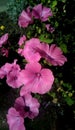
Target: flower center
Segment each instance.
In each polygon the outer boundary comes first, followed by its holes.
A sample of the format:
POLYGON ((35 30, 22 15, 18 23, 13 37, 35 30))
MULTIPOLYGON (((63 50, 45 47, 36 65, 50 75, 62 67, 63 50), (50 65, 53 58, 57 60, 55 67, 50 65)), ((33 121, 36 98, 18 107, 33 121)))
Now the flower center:
POLYGON ((12 76, 12 81, 17 80, 17 76, 15 75, 16 76, 12 76))
POLYGON ((30 110, 31 109, 27 106, 24 107, 25 112, 29 112, 30 110))
POLYGON ((40 73, 36 73, 37 77, 40 78, 41 76, 41 74, 40 73))

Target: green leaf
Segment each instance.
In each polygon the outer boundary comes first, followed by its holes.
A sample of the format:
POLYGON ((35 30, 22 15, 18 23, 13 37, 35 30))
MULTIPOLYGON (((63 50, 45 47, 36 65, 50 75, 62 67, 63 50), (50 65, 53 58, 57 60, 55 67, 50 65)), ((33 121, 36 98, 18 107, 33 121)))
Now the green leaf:
POLYGON ((63 3, 67 2, 65 1, 67 0, 62 0, 63 3))
POLYGON ((74 104, 75 102, 73 99, 67 96, 65 99, 65 100, 68 106, 69 105, 70 106, 74 104))
POLYGON ((51 7, 53 8, 57 5, 57 1, 55 0, 53 1, 52 2, 51 7))
POLYGON ((42 34, 39 38, 41 42, 44 42, 49 44, 53 42, 53 39, 45 38, 44 34, 42 34))
POLYGON ((63 87, 67 88, 69 90, 67 91, 72 90, 72 85, 68 83, 63 83, 63 87))
POLYGON ((49 92, 48 95, 49 95, 53 98, 56 98, 56 93, 54 92, 49 92))
POLYGON ((55 22, 55 27, 58 27, 59 25, 59 24, 56 20, 55 22))
POLYGON ((64 53, 67 53, 68 52, 67 47, 67 45, 65 44, 61 44, 60 47, 64 53))

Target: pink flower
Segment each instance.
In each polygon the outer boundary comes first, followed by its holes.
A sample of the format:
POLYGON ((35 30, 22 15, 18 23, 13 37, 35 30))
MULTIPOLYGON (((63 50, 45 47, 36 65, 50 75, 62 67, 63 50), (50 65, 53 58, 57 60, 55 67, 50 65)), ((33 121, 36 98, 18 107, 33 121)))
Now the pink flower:
POLYGON ((58 66, 62 66, 67 60, 67 58, 61 53, 63 53, 61 49, 54 44, 53 43, 50 47, 48 44, 42 43, 41 50, 39 50, 40 55, 44 58, 50 63, 55 66, 60 65, 58 66))
POLYGON ((19 76, 20 70, 21 70, 19 65, 17 64, 16 63, 17 60, 13 60, 15 61, 11 64, 9 63, 7 63, 3 66, 0 68, 0 77, 1 79, 5 77, 6 75, 6 80, 7 84, 13 88, 19 88, 22 84, 21 79, 20 81, 19 76))
POLYGON ((14 64, 7 63, 1 67, 0 70, 0 77, 1 79, 5 77, 6 75, 7 77, 7 75, 10 71, 13 65, 14 64))
POLYGON ((37 50, 38 47, 40 47, 40 40, 37 38, 33 38, 31 39, 27 41, 26 41, 23 51, 21 49, 20 53, 21 51, 21 56, 24 56, 25 58, 28 62, 32 62, 39 61, 41 57, 38 51, 37 50))
POLYGON ((15 107, 18 112, 19 110, 20 115, 24 117, 24 118, 28 117, 28 118, 32 119, 38 115, 39 113, 39 107, 40 105, 37 99, 32 97, 31 95, 27 93, 27 94, 22 97, 17 98, 15 102, 14 107, 15 107))
POLYGON ((22 84, 22 83, 19 77, 20 70, 21 70, 19 65, 15 63, 12 67, 10 71, 7 75, 7 79, 6 80, 7 84, 13 88, 19 88, 22 84))
POLYGON ((51 9, 46 7, 42 6, 42 4, 39 4, 35 6, 32 11, 32 15, 37 19, 39 19, 43 22, 48 20, 49 16, 52 16, 53 15, 51 9))
POLYGON ((48 69, 44 68, 42 69, 41 65, 39 63, 33 62, 35 63, 28 63, 25 68, 25 70, 22 70, 20 74, 20 78, 23 83, 25 86, 22 87, 20 93, 21 96, 25 95, 25 93, 30 92, 35 93, 44 94, 50 90, 52 86, 54 79, 54 77, 52 71, 48 69))
POLYGON ((8 39, 8 33, 4 34, 1 38, 0 36, 0 46, 1 48, 4 43, 5 45, 8 39))
POLYGON ((26 130, 24 126, 24 121, 23 116, 22 118, 17 110, 16 112, 16 109, 12 107, 8 110, 8 114, 6 115, 7 119, 7 124, 8 122, 9 128, 11 130, 26 130))
POLYGON ((29 6, 25 12, 24 9, 20 15, 18 22, 18 24, 19 26, 24 28, 28 26, 28 25, 32 23, 32 15, 30 11, 29 6))
POLYGON ((52 28, 50 24, 46 24, 46 27, 47 31, 51 32, 52 33, 53 33, 55 29, 53 27, 52 28))
POLYGON ((19 43, 18 41, 19 46, 23 45, 26 40, 26 36, 24 34, 21 38, 20 36, 19 43))
POLYGON ((45 58, 46 60, 47 61, 51 64, 55 66, 60 65, 58 66, 62 66, 67 60, 67 59, 63 54, 62 50, 54 44, 53 43, 50 47, 49 45, 45 43, 41 43, 39 39, 37 38, 33 38, 27 41, 26 42, 25 47, 24 45, 24 49, 18 49, 18 53, 22 56, 24 56, 27 61, 30 62, 38 62, 41 58, 45 58))
POLYGON ((9 86, 13 88, 19 88, 22 84, 21 80, 19 79, 19 75, 20 71, 18 67, 17 69, 15 65, 15 68, 12 69, 11 72, 7 74, 7 77, 6 81, 9 86))

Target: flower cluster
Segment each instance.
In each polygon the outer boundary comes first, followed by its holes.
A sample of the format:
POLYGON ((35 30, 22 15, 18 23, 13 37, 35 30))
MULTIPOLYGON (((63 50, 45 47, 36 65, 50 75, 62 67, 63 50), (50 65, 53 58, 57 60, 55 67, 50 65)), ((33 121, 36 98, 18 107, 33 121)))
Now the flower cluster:
POLYGON ((21 97, 18 97, 15 101, 14 107, 12 107, 8 110, 8 114, 6 115, 7 117, 7 122, 9 125, 9 129, 12 130, 18 130, 23 129, 21 130, 26 130, 26 128, 24 126, 24 118, 28 117, 28 118, 32 119, 38 115, 39 111, 40 104, 39 103, 37 99, 32 97, 31 94, 28 93, 23 96, 21 97))
MULTIPOLYGON (((8 114, 6 115, 7 119, 7 123, 9 124, 9 129, 12 130, 23 130, 27 129, 24 127, 24 119, 27 118, 33 119, 35 117, 39 114, 39 110, 40 104, 38 100, 34 97, 32 97, 32 92, 35 96, 36 93, 40 94, 44 94, 51 90, 52 86, 54 82, 54 77, 53 73, 50 69, 46 68, 41 65, 40 60, 45 59, 47 63, 48 63, 54 66, 62 66, 67 60, 67 59, 63 54, 62 50, 54 44, 53 43, 50 47, 48 44, 42 42, 37 38, 34 37, 28 40, 27 39, 25 35, 24 35, 20 37, 18 44, 19 47, 17 51, 20 56, 24 57, 27 62, 27 63, 23 69, 21 69, 20 65, 16 63, 17 61, 17 59, 15 59, 13 63, 5 63, 0 69, 0 77, 2 80, 5 76, 6 78, 6 83, 11 87, 14 89, 18 89, 19 87, 20 93, 20 97, 18 97, 15 101, 14 106, 12 107, 8 110, 8 114)), ((26 11, 24 9, 22 12, 19 17, 18 24, 19 26, 24 28, 28 27, 28 25, 33 23, 34 19, 38 19, 43 22, 47 21, 49 17, 50 17, 53 15, 51 9, 43 6, 40 4, 34 7, 33 8, 31 12, 30 7, 28 7, 26 11)), ((8 34, 4 34, 0 39, 0 46, 2 49, 2 46, 6 44, 8 39, 8 34)), ((47 30, 51 32, 51 33, 54 31, 52 27, 50 25, 46 25, 47 30)))
MULTIPOLYGON (((35 6, 34 6, 32 10, 29 6, 25 11, 24 9, 20 15, 18 22, 18 24, 19 26, 24 28, 28 27, 29 24, 33 24, 33 23, 35 19, 39 19, 41 22, 45 22, 49 20, 47 19, 52 16, 53 16, 53 14, 50 8, 48 8, 41 5, 43 4, 39 4, 35 6)), ((47 30, 48 31, 52 33, 54 32, 54 28, 53 27, 52 28, 50 24, 46 24, 45 26, 47 30)))

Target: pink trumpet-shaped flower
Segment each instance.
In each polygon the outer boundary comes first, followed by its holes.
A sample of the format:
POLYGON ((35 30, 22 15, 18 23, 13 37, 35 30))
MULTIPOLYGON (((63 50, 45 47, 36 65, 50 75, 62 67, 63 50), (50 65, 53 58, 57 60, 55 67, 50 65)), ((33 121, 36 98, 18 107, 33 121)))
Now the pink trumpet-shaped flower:
POLYGON ((12 107, 8 110, 8 114, 6 115, 7 119, 7 124, 8 122, 9 128, 11 130, 26 130, 24 126, 24 121, 23 116, 22 118, 17 110, 16 112, 16 109, 12 107))
POLYGON ((35 6, 32 11, 32 15, 37 19, 39 19, 43 22, 48 20, 49 16, 53 16, 51 9, 46 7, 42 6, 42 4, 39 4, 35 6))
POLYGON ((35 62, 36 63, 28 63, 25 68, 25 70, 22 70, 20 74, 20 78, 24 85, 21 89, 20 94, 22 96, 26 94, 24 93, 30 92, 35 93, 44 94, 49 91, 52 87, 53 81, 54 81, 54 77, 52 71, 50 69, 42 68, 40 64, 35 62))
POLYGON ((11 70, 12 66, 15 64, 15 60, 14 59, 14 63, 10 64, 11 63, 5 63, 5 65, 3 65, 0 69, 0 77, 1 79, 5 77, 6 75, 7 77, 7 75, 11 70))
POLYGON ((39 61, 41 57, 38 51, 37 50, 38 47, 40 47, 40 40, 37 38, 33 38, 27 41, 26 42, 23 50, 20 51, 22 57, 23 55, 28 62, 32 62, 39 61))
POLYGON ((15 61, 11 64, 9 63, 7 63, 0 68, 0 77, 1 79, 5 77, 6 75, 6 80, 7 84, 13 88, 19 88, 22 84, 21 79, 20 81, 19 76, 20 70, 21 70, 19 65, 17 64, 16 63, 17 60, 13 60, 15 61))
POLYGON ((19 74, 21 70, 19 65, 17 64, 16 63, 17 60, 16 59, 12 65, 12 67, 9 73, 7 73, 7 79, 6 80, 7 84, 13 88, 19 88, 22 84, 22 83, 19 77, 19 74))
POLYGON ((41 51, 39 48, 39 52, 41 56, 41 57, 45 58, 47 62, 51 63, 52 65, 57 66, 57 65, 62 66, 67 60, 67 58, 61 53, 63 53, 61 49, 54 44, 53 43, 50 47, 48 44, 42 43, 41 47, 41 51))
POLYGON ((19 17, 18 24, 19 26, 25 28, 30 24, 32 23, 32 15, 30 11, 29 6, 26 11, 24 9, 22 12, 19 17))
POLYGON ((15 65, 13 69, 12 67, 12 70, 7 74, 7 78, 6 81, 9 86, 13 88, 19 88, 22 84, 21 80, 19 78, 20 68, 19 67, 15 65))
POLYGON ((32 119, 38 115, 39 113, 39 107, 40 105, 37 99, 32 97, 28 92, 27 94, 26 94, 22 97, 17 98, 15 102, 14 106, 18 112, 19 112, 22 117, 26 118, 27 117, 31 119, 32 119))
POLYGON ((0 36, 0 46, 1 48, 4 43, 5 45, 8 39, 8 33, 4 34, 1 38, 0 36))

